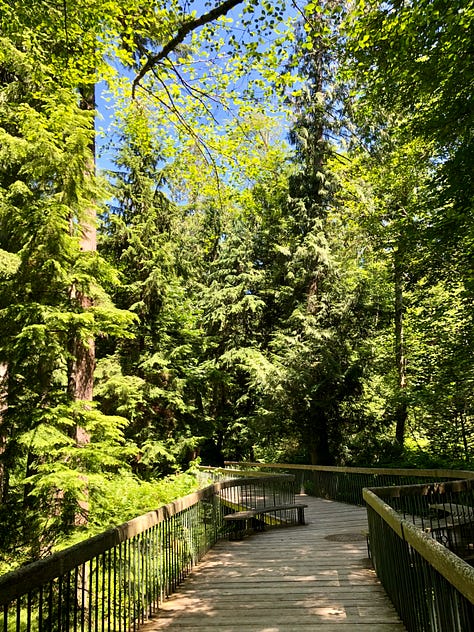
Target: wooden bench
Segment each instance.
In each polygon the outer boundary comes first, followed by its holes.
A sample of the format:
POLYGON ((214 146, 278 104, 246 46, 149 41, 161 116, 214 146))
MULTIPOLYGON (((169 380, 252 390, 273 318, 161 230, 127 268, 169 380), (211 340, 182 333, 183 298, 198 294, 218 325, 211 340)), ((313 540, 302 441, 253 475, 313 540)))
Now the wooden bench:
POLYGON ((472 520, 474 517, 474 507, 470 506, 451 503, 446 503, 442 504, 430 504, 429 508, 436 516, 441 517, 446 517, 450 516, 457 517, 464 519, 472 520))
POLYGON ((263 515, 270 513, 279 513, 291 510, 297 510, 297 524, 301 525, 305 525, 304 510, 308 505, 299 504, 288 504, 260 507, 232 513, 224 516, 224 522, 234 523, 234 528, 229 533, 229 539, 242 539, 245 534, 251 530, 260 531, 264 530, 265 526, 263 515))
POLYGON ((464 559, 473 559, 472 549, 474 544, 471 540, 474 540, 474 508, 469 506, 445 503, 447 504, 433 504, 429 505, 430 510, 435 516, 439 523, 424 530, 431 533, 435 539, 464 559))

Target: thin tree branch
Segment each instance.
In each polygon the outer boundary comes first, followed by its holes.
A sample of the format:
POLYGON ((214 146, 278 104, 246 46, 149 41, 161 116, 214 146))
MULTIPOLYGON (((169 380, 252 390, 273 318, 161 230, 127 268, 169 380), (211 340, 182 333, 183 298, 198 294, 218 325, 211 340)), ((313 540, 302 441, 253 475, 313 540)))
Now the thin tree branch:
POLYGON ((197 18, 183 24, 178 30, 175 36, 165 44, 161 50, 156 55, 151 55, 133 80, 132 89, 132 97, 135 93, 135 89, 147 72, 148 72, 160 61, 165 58, 181 44, 187 36, 193 31, 204 25, 209 23, 226 14, 237 5, 242 3, 244 0, 225 0, 223 3, 197 18))
POLYGON ((221 182, 219 174, 219 170, 215 160, 211 152, 206 144, 200 136, 196 134, 192 127, 190 126, 176 107, 165 83, 155 74, 156 79, 161 83, 171 103, 167 103, 150 90, 142 86, 139 87, 156 99, 165 108, 176 115, 181 124, 196 141, 196 147, 206 163, 210 165, 215 178, 218 196, 220 206, 223 208, 223 203, 221 191, 221 182))
POLYGON ((212 112, 209 106, 206 105, 204 98, 205 97, 219 105, 222 105, 221 101, 202 91, 190 85, 179 72, 178 70, 172 62, 170 62, 172 70, 176 75, 183 86, 190 96, 198 100, 208 114, 217 125, 219 123, 217 119, 212 112))

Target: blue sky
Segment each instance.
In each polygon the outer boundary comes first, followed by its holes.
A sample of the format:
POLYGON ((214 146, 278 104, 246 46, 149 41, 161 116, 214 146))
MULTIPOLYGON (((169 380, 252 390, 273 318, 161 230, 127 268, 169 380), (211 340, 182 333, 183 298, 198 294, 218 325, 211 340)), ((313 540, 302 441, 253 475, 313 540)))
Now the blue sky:
MULTIPOLYGON (((99 169, 108 169, 112 167, 111 159, 112 155, 107 146, 110 139, 111 130, 111 126, 113 122, 115 103, 109 100, 107 94, 107 85, 103 82, 99 82, 96 87, 96 99, 98 111, 98 115, 96 123, 96 128, 98 132, 97 144, 98 158, 97 162, 99 169)), ((187 5, 196 10, 198 15, 209 11, 209 8, 203 0, 197 0, 187 5)), ((234 27, 237 29, 240 27, 236 23, 244 5, 242 4, 233 9, 229 15, 235 19, 234 27)), ((240 30, 236 30, 244 43, 250 41, 249 35, 240 30)), ((292 6, 286 9, 285 17, 296 14, 296 9, 292 6)), ((250 72, 247 76, 241 79, 241 88, 245 88, 247 82, 252 73, 250 72)), ((216 118, 221 119, 225 115, 215 107, 216 118)), ((282 137, 286 137, 286 129, 281 129, 280 133, 282 137)), ((190 35, 185 42, 189 41, 190 35)), ((195 84, 198 88, 200 84, 195 84)))

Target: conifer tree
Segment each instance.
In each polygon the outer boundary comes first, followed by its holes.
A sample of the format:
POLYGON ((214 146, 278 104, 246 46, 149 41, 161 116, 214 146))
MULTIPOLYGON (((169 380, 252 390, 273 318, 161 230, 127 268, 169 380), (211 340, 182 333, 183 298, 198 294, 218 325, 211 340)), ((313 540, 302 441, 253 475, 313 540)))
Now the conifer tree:
POLYGON ((169 469, 184 463, 192 453, 195 436, 200 434, 199 411, 194 407, 196 368, 201 354, 199 333, 194 302, 193 280, 200 262, 192 262, 188 253, 194 249, 189 242, 186 213, 171 202, 164 193, 165 181, 159 144, 153 135, 146 113, 138 107, 126 115, 122 127, 120 151, 116 159, 116 170, 111 173, 114 184, 114 203, 103 216, 99 249, 120 272, 122 281, 114 295, 115 304, 136 314, 135 338, 119 341, 114 345, 106 344, 101 351, 107 355, 99 362, 96 395, 103 409, 111 413, 124 414, 132 420, 126 434, 137 443, 142 453, 136 469, 144 475, 168 473, 169 469))
POLYGON ((0 355, 4 370, 2 391, 5 401, 2 424, 3 503, 2 514, 10 516, 9 529, 2 532, 2 537, 21 539, 26 555, 34 558, 47 552, 56 538, 69 529, 83 497, 85 476, 98 474, 101 459, 104 470, 118 466, 116 458, 121 450, 123 420, 103 417, 89 405, 84 407, 68 387, 71 362, 71 341, 86 348, 91 338, 116 333, 125 334, 132 317, 112 306, 103 286, 115 282, 116 274, 95 254, 80 251, 81 227, 84 217, 104 195, 103 187, 88 168, 93 158, 90 149, 93 130, 93 114, 80 109, 76 92, 68 86, 59 86, 56 66, 51 62, 51 50, 31 38, 30 23, 19 26, 13 19, 9 38, 3 38, 0 65, 2 72, 0 123, 2 155, 0 178, 1 199, 0 212, 2 263, 7 263, 0 298, 3 328, 0 355), (76 427, 83 428, 90 439, 89 445, 77 449, 76 427), (87 307, 77 298, 81 295, 90 297, 87 307))
MULTIPOLYGON (((268 284, 265 296, 267 311, 263 310, 263 321, 271 324, 264 351, 266 360, 265 379, 255 383, 260 395, 259 415, 262 441, 273 435, 297 444, 300 458, 311 459, 313 463, 330 464, 341 458, 344 451, 343 435, 352 432, 352 408, 361 390, 361 378, 366 359, 361 350, 365 320, 362 307, 364 299, 353 251, 333 229, 345 229, 337 219, 339 201, 334 166, 336 151, 335 140, 341 136, 340 104, 333 74, 337 65, 338 24, 340 20, 340 4, 333 2, 307 4, 297 39, 298 43, 294 64, 298 66, 302 84, 291 102, 294 118, 289 138, 295 149, 293 170, 288 179, 288 199, 282 204, 270 247, 272 255, 264 265, 268 284)), ((268 222, 275 221, 275 215, 266 217, 260 233, 269 235, 268 222)))

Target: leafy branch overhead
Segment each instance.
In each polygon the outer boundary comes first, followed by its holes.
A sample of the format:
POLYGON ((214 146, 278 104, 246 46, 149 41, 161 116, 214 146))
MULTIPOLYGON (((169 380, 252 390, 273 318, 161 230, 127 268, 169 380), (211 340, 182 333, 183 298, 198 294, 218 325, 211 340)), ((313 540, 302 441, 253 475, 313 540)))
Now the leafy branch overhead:
POLYGON ((231 10, 245 0, 226 0, 223 3, 215 7, 208 12, 196 18, 190 19, 180 26, 175 34, 161 49, 157 54, 148 54, 147 60, 133 80, 133 86, 132 93, 134 94, 137 86, 146 74, 163 59, 168 57, 170 53, 176 50, 180 46, 188 35, 202 26, 215 21, 220 17, 224 16, 231 10))

